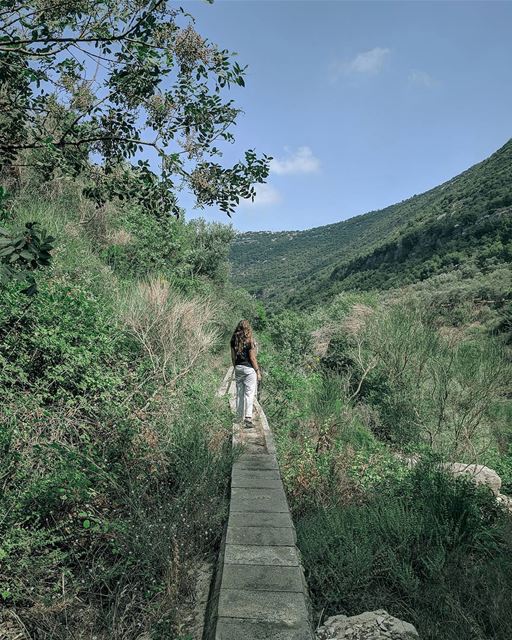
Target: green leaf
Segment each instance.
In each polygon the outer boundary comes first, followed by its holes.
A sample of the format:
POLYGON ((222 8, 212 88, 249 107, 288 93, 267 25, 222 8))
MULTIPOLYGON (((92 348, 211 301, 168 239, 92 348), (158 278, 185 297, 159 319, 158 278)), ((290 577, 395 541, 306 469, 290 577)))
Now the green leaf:
POLYGON ((38 290, 37 285, 34 280, 29 286, 22 290, 22 294, 23 293, 28 296, 32 296, 36 294, 38 290))
POLYGON ((8 245, 8 246, 2 249, 0 249, 0 257, 2 257, 7 256, 11 254, 15 251, 15 247, 11 245, 8 245))
POLYGON ((83 521, 83 528, 87 529, 90 528, 91 523, 90 520, 87 519, 83 521))

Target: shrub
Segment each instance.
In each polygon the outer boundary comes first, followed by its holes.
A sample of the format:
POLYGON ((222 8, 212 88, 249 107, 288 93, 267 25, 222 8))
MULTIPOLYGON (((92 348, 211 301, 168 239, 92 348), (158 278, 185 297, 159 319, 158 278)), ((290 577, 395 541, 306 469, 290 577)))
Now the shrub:
POLYGON ((182 218, 167 217, 160 220, 133 205, 124 207, 122 216, 117 215, 110 223, 114 229, 107 241, 103 253, 104 258, 122 278, 140 278, 160 275, 173 280, 181 289, 194 290, 206 281, 219 286, 225 284, 228 275, 227 256, 230 242, 235 234, 230 226, 218 223, 208 223, 200 219, 187 222, 182 218))
POLYGON ((312 328, 309 319, 305 316, 290 310, 287 310, 279 314, 274 315, 269 323, 270 331, 270 335, 274 343, 279 346, 279 350, 283 357, 291 364, 301 364, 306 359, 310 358, 312 342, 311 330, 312 328))
POLYGON ((135 339, 151 364, 153 376, 167 386, 174 386, 178 380, 188 374, 213 346, 217 339, 217 333, 212 325, 218 309, 212 299, 200 298, 186 298, 171 287, 167 281, 160 279, 152 279, 146 282, 142 282, 129 290, 122 303, 122 312, 123 320, 129 332, 135 339))
POLYGON ((119 362, 119 352, 126 352, 126 345, 121 346, 122 338, 112 326, 110 309, 93 294, 78 285, 69 285, 56 281, 42 283, 40 293, 28 301, 21 294, 18 287, 5 288, 0 313, 0 386, 11 396, 28 392, 39 397, 42 402, 71 402, 80 400, 82 406, 101 397, 106 400, 112 396, 122 384, 122 358, 119 366, 113 367, 114 362, 119 362))
POLYGON ((421 637, 443 640, 506 640, 512 631, 508 610, 512 589, 512 525, 488 490, 439 472, 436 459, 428 460, 433 451, 449 454, 451 459, 488 464, 500 472, 507 488, 510 474, 510 404, 507 395, 511 371, 504 343, 479 326, 459 327, 459 321, 485 317, 469 301, 467 310, 457 303, 454 317, 445 309, 442 313, 422 297, 407 297, 400 291, 376 305, 342 295, 337 304, 317 312, 313 321, 304 319, 304 327, 317 320, 323 322, 313 335, 317 359, 310 352, 290 357, 294 324, 290 319, 273 332, 271 320, 261 361, 265 363, 264 404, 275 434, 282 475, 292 511, 316 613, 356 615, 366 610, 383 608, 417 626, 421 637), (391 448, 421 452, 428 461, 410 471, 394 454, 391 448))
POLYGON ((361 313, 362 305, 356 305, 331 338, 329 348, 322 362, 324 369, 338 371, 344 379, 345 393, 351 399, 362 401, 378 410, 379 419, 373 429, 379 437, 397 447, 413 449, 425 445, 452 456, 480 456, 489 447, 495 422, 492 412, 494 404, 503 401, 512 373, 502 342, 485 335, 466 335, 458 331, 439 326, 433 309, 416 300, 402 299, 382 306, 374 312, 361 313))
MULTIPOLYGON (((230 414, 222 399, 214 398, 218 383, 210 356, 225 321, 211 293, 220 285, 211 281, 217 250, 185 293, 176 276, 172 285, 154 275, 142 282, 130 279, 145 260, 143 251, 133 272, 114 264, 117 274, 102 262, 99 254, 109 239, 120 242, 119 256, 134 239, 120 226, 113 235, 107 214, 104 229, 96 219, 94 229, 79 217, 80 200, 69 187, 57 199, 26 201, 23 214, 32 219, 38 211, 57 241, 52 266, 39 279, 39 293, 28 301, 14 282, 3 288, 0 304, 0 484, 0 606, 10 613, 10 625, 34 638, 63 640, 76 635, 134 640, 147 631, 155 640, 178 635, 184 604, 192 589, 196 565, 214 554, 227 514, 227 490, 231 465, 230 414), (209 295, 192 295, 200 280, 209 295)), ((186 237, 181 257, 188 253, 186 237)), ((121 222, 126 212, 117 210, 121 222)))
POLYGON ((512 627, 507 604, 512 593, 511 523, 499 510, 491 493, 462 479, 454 479, 428 466, 418 466, 407 478, 390 483, 383 491, 373 493, 364 504, 315 511, 297 522, 298 540, 315 609, 326 616, 340 613, 354 615, 366 610, 384 608, 394 615, 414 624, 424 639, 463 640, 477 638, 500 640, 510 637, 512 627))

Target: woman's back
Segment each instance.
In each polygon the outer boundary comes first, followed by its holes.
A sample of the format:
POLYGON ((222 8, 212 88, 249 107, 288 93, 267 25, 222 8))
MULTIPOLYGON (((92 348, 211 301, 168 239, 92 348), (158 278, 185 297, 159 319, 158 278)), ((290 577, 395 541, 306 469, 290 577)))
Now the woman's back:
POLYGON ((234 335, 231 341, 231 346, 235 353, 235 366, 240 365, 246 366, 252 368, 253 366, 250 361, 249 352, 254 345, 250 342, 245 342, 240 350, 238 349, 235 343, 235 339, 234 335))
POLYGON ((231 356, 234 369, 237 392, 236 412, 239 419, 245 416, 245 428, 253 428, 252 418, 254 398, 256 393, 257 383, 261 378, 256 356, 256 350, 251 326, 247 320, 243 320, 238 323, 231 339, 231 356))

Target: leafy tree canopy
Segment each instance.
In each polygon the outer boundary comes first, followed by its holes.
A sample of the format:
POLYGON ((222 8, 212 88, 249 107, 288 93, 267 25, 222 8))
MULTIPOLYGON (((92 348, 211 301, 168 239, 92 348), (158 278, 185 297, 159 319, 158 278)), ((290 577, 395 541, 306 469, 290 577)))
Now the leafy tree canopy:
POLYGON ((115 196, 135 199, 159 215, 179 212, 175 191, 185 184, 192 190, 199 206, 216 205, 230 216, 240 198, 254 198, 254 184, 265 180, 268 174, 268 156, 258 157, 253 150, 246 151, 244 160, 226 168, 216 161, 222 154, 218 144, 234 140, 230 130, 240 112, 224 94, 231 85, 244 85, 244 71, 226 50, 222 50, 195 32, 193 19, 184 10, 164 0, 0 0, 0 165, 35 164, 49 177, 56 171, 87 176, 87 194, 100 204, 115 196), (153 153, 161 169, 154 172, 148 159, 153 153))

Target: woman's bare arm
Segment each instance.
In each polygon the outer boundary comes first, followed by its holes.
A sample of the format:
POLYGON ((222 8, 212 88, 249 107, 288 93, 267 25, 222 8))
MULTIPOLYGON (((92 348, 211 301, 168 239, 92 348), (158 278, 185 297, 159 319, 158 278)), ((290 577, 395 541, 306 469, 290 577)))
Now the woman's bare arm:
POLYGON ((255 370, 259 379, 261 376, 256 356, 256 350, 254 345, 254 343, 248 353, 249 360, 251 364, 255 370))

